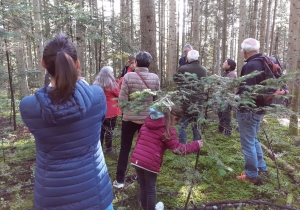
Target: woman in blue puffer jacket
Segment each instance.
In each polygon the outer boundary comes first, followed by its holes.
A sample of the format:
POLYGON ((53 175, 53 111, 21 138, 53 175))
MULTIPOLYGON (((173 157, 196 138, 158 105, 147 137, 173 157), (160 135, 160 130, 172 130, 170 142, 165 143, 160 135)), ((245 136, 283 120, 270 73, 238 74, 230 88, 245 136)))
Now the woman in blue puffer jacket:
POLYGON ((23 98, 20 104, 20 110, 23 121, 30 131, 34 136, 36 143, 36 163, 34 189, 34 205, 35 209, 67 210, 74 209, 86 209, 109 210, 113 209, 112 204, 113 197, 111 181, 107 169, 100 142, 100 135, 102 123, 105 118, 106 112, 106 100, 103 90, 98 86, 90 86, 83 81, 78 79, 78 69, 80 64, 77 58, 76 48, 66 35, 60 34, 47 44, 44 50, 42 63, 49 73, 51 78, 51 87, 44 87, 38 90, 34 95, 23 98))

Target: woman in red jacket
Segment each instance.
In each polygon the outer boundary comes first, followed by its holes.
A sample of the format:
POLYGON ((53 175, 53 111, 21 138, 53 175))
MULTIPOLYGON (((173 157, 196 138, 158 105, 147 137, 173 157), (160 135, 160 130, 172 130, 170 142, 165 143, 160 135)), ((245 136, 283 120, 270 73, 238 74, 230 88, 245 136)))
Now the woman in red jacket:
POLYGON ((181 112, 174 107, 170 110, 166 108, 164 114, 153 108, 150 108, 150 114, 141 128, 138 137, 131 159, 131 164, 135 166, 136 171, 140 186, 140 196, 142 207, 143 209, 154 210, 160 210, 164 208, 163 202, 156 203, 156 179, 163 161, 163 155, 167 148, 177 155, 184 155, 192 153, 199 150, 203 145, 203 141, 201 140, 194 141, 188 144, 180 144, 176 133, 176 129, 172 126, 176 125, 181 116, 181 112))
POLYGON ((101 144, 103 149, 104 147, 103 143, 105 138, 106 154, 111 154, 113 153, 112 146, 112 142, 113 132, 116 124, 117 118, 121 113, 120 107, 118 105, 118 101, 115 99, 119 97, 119 93, 120 91, 119 86, 115 79, 113 75, 113 69, 109 66, 104 66, 100 71, 95 80, 93 84, 95 85, 99 85, 104 91, 106 98, 107 109, 105 122, 104 120, 101 131, 101 144))

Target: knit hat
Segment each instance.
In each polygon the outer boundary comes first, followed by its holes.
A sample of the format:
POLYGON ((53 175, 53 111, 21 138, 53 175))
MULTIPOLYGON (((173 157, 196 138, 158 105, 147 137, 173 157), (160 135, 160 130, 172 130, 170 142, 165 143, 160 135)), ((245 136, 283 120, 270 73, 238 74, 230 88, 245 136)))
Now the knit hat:
POLYGON ((233 70, 231 71, 235 70, 236 66, 236 62, 235 61, 231 59, 227 59, 227 62, 230 67, 230 70, 233 70))

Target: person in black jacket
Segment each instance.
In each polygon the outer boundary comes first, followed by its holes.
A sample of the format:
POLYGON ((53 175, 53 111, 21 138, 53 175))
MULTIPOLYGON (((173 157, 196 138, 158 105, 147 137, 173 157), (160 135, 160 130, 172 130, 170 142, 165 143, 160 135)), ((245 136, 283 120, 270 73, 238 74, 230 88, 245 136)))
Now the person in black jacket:
MULTIPOLYGON (((263 152, 257 137, 258 130, 260 126, 262 120, 264 116, 264 110, 255 111, 248 109, 244 107, 239 107, 236 114, 238 122, 240 136, 240 140, 242 149, 244 156, 245 162, 244 171, 239 177, 238 175, 236 179, 248 181, 255 184, 259 184, 259 174, 267 172, 267 167, 264 158, 263 152)), ((241 76, 247 75, 255 71, 264 71, 264 64, 259 60, 254 59, 263 55, 259 52, 260 44, 258 40, 251 38, 247 38, 249 39, 245 39, 241 45, 246 63, 243 67, 241 72, 241 76)), ((237 94, 242 95, 246 91, 248 91, 245 85, 257 85, 264 80, 264 75, 263 73, 245 80, 245 84, 240 87, 237 94)), ((262 105, 260 101, 256 101, 256 106, 261 107, 262 105)))
POLYGON ((135 57, 136 56, 130 55, 128 57, 128 62, 126 66, 124 67, 120 76, 119 79, 123 77, 124 77, 124 76, 127 72, 131 72, 135 70, 130 68, 130 67, 133 62, 134 64, 136 60, 135 57))
POLYGON ((202 102, 201 97, 201 90, 199 93, 199 87, 195 87, 194 81, 188 82, 184 81, 184 80, 180 74, 190 73, 193 74, 197 74, 198 80, 202 78, 207 76, 207 72, 206 68, 201 65, 198 59, 199 57, 199 52, 195 50, 190 50, 187 54, 188 63, 182 66, 178 69, 178 73, 174 75, 174 80, 180 90, 183 90, 183 92, 192 92, 196 94, 186 95, 186 100, 184 100, 182 105, 183 115, 178 123, 179 127, 178 136, 180 143, 185 144, 187 143, 187 135, 186 131, 189 124, 192 123, 193 137, 194 141, 202 138, 199 132, 199 128, 197 120, 198 120, 198 113, 195 109, 194 113, 190 113, 189 108, 197 104, 198 107, 201 107, 202 102))

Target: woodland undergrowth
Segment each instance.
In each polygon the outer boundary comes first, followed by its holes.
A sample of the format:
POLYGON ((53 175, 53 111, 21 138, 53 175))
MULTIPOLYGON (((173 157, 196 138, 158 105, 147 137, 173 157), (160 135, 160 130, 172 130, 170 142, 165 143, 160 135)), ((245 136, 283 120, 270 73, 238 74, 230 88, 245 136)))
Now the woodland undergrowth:
MULTIPOLYGON (((245 104, 250 107, 253 103, 252 97, 238 98, 230 90, 235 90, 245 77, 234 80, 227 80, 215 75, 194 83, 187 77, 189 84, 195 87, 199 87, 204 94, 197 95, 202 100, 202 104, 191 104, 188 110, 189 114, 198 113, 198 121, 201 125, 201 135, 205 143, 199 154, 199 159, 195 169, 197 158, 196 153, 184 156, 176 156, 167 150, 164 158, 164 162, 157 180, 157 200, 165 203, 165 209, 183 209, 186 205, 191 209, 200 208, 209 203, 224 201, 260 200, 273 204, 284 205, 288 204, 295 209, 300 209, 299 167, 300 153, 300 140, 298 136, 291 136, 288 131, 288 127, 279 124, 279 118, 287 118, 292 113, 288 110, 276 105, 270 108, 266 108, 267 114, 264 118, 258 137, 259 141, 265 146, 265 158, 269 171, 269 176, 262 179, 262 185, 256 186, 250 183, 238 181, 235 177, 243 171, 244 159, 239 140, 238 125, 233 117, 233 131, 231 136, 227 137, 217 132, 218 124, 217 110, 228 105, 232 106, 233 110, 241 104, 245 104), (274 154, 278 159, 274 162, 274 154), (271 154, 266 151, 271 149, 271 154)), ((1 209, 33 209, 33 188, 35 160, 35 149, 33 135, 22 133, 22 122, 18 117, 18 131, 12 131, 8 125, 1 126, 1 130, 6 131, 1 135, 0 158, 0 203, 1 209)), ((123 104, 123 109, 137 107, 144 108, 149 105, 159 108, 167 107, 173 104, 180 104, 194 94, 199 93, 197 88, 154 92, 146 90, 135 94, 136 102, 123 104), (152 104, 141 104, 145 97, 153 97, 157 100, 152 104)), ((113 201, 115 209, 141 209, 138 197, 138 184, 133 166, 129 166, 125 179, 126 183, 124 189, 114 189, 115 198, 113 201)), ((113 146, 117 154, 105 155, 106 162, 112 182, 115 178, 118 155, 120 147, 120 131, 121 119, 120 117, 114 133, 113 146)), ((234 207, 226 209, 277 209, 277 207, 258 204, 244 205, 238 203, 234 207)), ((259 89, 249 87, 253 94, 259 93, 259 89)), ((6 122, 7 115, 1 115, 1 122, 6 122)), ((192 132, 188 130, 189 142, 192 138, 192 132)), ((212 209, 221 208, 213 205, 212 209)), ((135 145, 135 136, 132 148, 135 145)), ((194 75, 189 75, 194 79, 194 75)))

